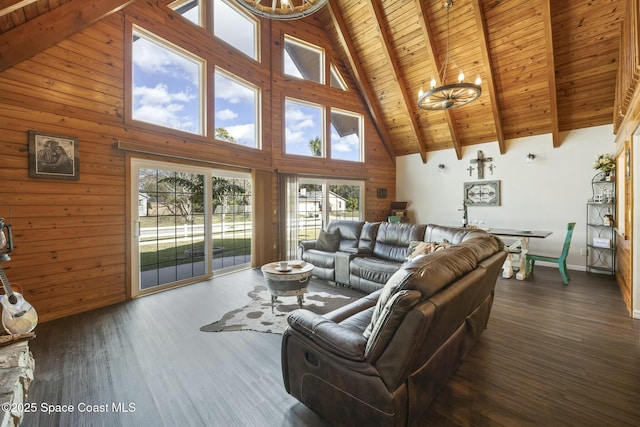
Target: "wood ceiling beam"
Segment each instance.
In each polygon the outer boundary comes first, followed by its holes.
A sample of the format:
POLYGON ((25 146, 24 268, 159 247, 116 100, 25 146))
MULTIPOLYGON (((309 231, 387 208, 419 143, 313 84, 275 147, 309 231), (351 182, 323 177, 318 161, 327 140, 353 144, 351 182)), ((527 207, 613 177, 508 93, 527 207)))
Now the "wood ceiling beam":
POLYGON ((484 78, 489 90, 489 95, 492 107, 492 111, 500 154, 505 154, 506 150, 506 145, 502 122, 501 106, 497 96, 497 92, 494 77, 494 73, 489 54, 488 31, 482 7, 479 0, 472 0, 472 7, 474 11, 476 25, 480 30, 478 34, 482 56, 484 64, 484 78))
POLYGON ((374 22, 381 41, 383 46, 383 52, 388 63, 394 75, 394 78, 398 84, 407 110, 407 116, 409 119, 409 123, 415 136, 416 144, 423 163, 426 163, 426 149, 425 145, 421 140, 420 126, 417 119, 418 115, 418 110, 417 103, 407 88, 406 79, 399 66, 399 61, 394 49, 389 40, 389 35, 388 26, 383 12, 381 8, 381 0, 368 2, 368 3, 375 18, 374 22))
POLYGON ((80 31, 92 24, 132 4, 138 0, 72 0, 13 29, 0 35, 0 71, 5 70, 41 52, 80 31))
MULTIPOLYGON (((432 22, 427 9, 424 5, 422 0, 413 0, 420 15, 422 17, 419 21, 423 34, 429 45, 429 49, 427 49, 430 61, 433 65, 433 70, 440 70, 442 66, 437 57, 437 48, 433 34, 431 29, 427 22, 432 22)), ((460 139, 452 110, 444 110, 444 114, 448 125, 453 145, 458 160, 462 159, 462 153, 460 139)), ((434 77, 438 86, 442 85, 443 83, 438 72, 434 72, 434 77)))
POLYGON ((559 125, 557 103, 557 95, 555 71, 555 65, 553 41, 553 32, 551 12, 551 0, 542 0, 543 8, 544 31, 547 61, 547 65, 549 89, 549 95, 551 122, 551 130, 553 143, 553 147, 556 148, 561 144, 559 132, 559 125))
POLYGON ((330 15, 341 45, 346 55, 353 76, 360 93, 363 98, 378 134, 389 155, 394 163, 396 157, 395 152, 391 143, 391 139, 382 120, 382 111, 378 103, 374 101, 376 97, 366 79, 363 67, 357 58, 357 54, 349 36, 345 23, 335 0, 329 0, 328 7, 330 15))
POLYGON ((4 16, 30 4, 34 3, 39 0, 0 0, 0 17, 4 16))

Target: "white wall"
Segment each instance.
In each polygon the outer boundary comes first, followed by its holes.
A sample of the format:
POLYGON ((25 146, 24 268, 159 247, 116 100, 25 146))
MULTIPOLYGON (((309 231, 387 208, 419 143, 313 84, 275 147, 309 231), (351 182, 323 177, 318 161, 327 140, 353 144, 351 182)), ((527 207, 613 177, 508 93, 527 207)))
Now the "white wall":
POLYGON ((470 160, 476 158, 477 150, 482 150, 486 157, 492 157, 495 168, 492 174, 486 166, 484 180, 499 180, 501 189, 501 205, 494 207, 468 207, 469 221, 484 220, 487 227, 553 231, 552 235, 544 239, 530 239, 530 252, 558 256, 565 237, 567 223, 576 222, 568 262, 569 268, 585 270, 586 257, 580 255, 582 247, 586 249, 586 201, 592 197, 591 180, 597 171, 592 168, 596 155, 604 153, 616 153, 612 125, 607 125, 561 133, 561 147, 553 148, 551 135, 533 136, 507 142, 506 154, 500 155, 497 142, 476 145, 463 148, 462 160, 457 160, 453 149, 428 153, 427 163, 423 164, 419 154, 397 157, 397 197, 399 201, 408 201, 409 216, 414 223, 433 223, 458 226, 462 221, 462 216, 463 182, 479 182, 476 170, 469 177, 470 160), (528 152, 536 156, 532 163, 525 163, 528 152), (438 167, 439 163, 446 165, 442 172, 438 167))

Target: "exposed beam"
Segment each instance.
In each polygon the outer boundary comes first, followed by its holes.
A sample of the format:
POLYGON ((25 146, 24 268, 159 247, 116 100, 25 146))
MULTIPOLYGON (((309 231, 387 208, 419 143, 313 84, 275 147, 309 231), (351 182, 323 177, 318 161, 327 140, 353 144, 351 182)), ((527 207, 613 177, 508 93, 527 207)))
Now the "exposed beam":
POLYGON ((72 0, 13 29, 0 35, 0 71, 5 70, 41 52, 80 31, 92 24, 128 6, 138 0, 72 0))
POLYGON ((501 107, 497 96, 493 68, 490 60, 488 40, 488 32, 483 10, 479 0, 472 0, 472 7, 474 11, 476 25, 480 30, 478 34, 484 66, 484 79, 488 87, 497 138, 500 153, 505 155, 506 149, 506 144, 502 124, 501 107))
MULTIPOLYGON (((427 9, 424 5, 422 0, 414 0, 417 9, 422 17, 419 21, 423 34, 429 45, 429 49, 427 49, 430 61, 433 65, 433 69, 440 70, 442 66, 437 57, 437 46, 431 29, 427 22, 432 22, 427 9)), ((458 160, 462 159, 462 153, 460 140, 455 121, 455 119, 451 110, 445 110, 444 113, 446 121, 447 121, 453 145, 458 160)), ((434 75, 437 85, 439 86, 443 84, 440 75, 436 72, 434 75)))
POLYGON ((560 146, 559 126, 557 106, 557 96, 555 72, 555 65, 553 41, 553 31, 551 13, 551 0, 542 0, 543 8, 544 31, 547 60, 547 65, 549 88, 549 95, 551 122, 551 130, 553 143, 553 147, 556 148, 560 146))
POLYGON ((38 0, 0 0, 0 17, 4 16, 30 4, 35 2, 38 0))
POLYGON ((375 100, 376 98, 365 76, 364 69, 359 61, 354 47, 348 35, 348 32, 338 6, 335 0, 329 0, 328 8, 340 42, 345 53, 354 78, 370 114, 374 125, 387 151, 395 164, 395 154, 390 137, 382 120, 382 112, 380 106, 375 100))
POLYGON ((384 14, 381 8, 381 0, 369 1, 370 8, 375 17, 374 23, 383 45, 383 52, 400 90, 406 107, 410 125, 414 134, 417 147, 423 163, 426 163, 426 145, 422 143, 421 138, 420 126, 417 119, 418 113, 417 101, 407 89, 406 80, 399 66, 399 61, 395 53, 396 51, 389 41, 388 28, 384 14))

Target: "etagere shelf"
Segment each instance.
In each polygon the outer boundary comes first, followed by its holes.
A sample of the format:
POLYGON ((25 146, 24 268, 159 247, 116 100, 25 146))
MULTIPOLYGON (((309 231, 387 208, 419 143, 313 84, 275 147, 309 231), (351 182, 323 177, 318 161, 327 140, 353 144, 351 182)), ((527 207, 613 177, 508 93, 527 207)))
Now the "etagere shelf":
POLYGON ((615 178, 600 172, 592 178, 592 198, 587 202, 586 223, 587 249, 586 268, 588 272, 596 271, 615 274, 616 251, 615 234, 615 178))

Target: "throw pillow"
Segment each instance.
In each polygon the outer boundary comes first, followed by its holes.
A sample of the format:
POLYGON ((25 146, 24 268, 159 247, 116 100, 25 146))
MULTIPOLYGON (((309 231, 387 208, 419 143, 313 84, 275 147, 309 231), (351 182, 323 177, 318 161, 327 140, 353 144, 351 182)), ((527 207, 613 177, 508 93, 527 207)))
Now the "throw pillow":
POLYGON ((316 249, 328 252, 337 252, 339 248, 340 240, 340 229, 335 229, 332 233, 321 230, 316 243, 316 249))
POLYGON ((428 254, 435 250, 437 246, 435 243, 431 242, 420 242, 411 252, 408 257, 409 260, 413 259, 419 255, 428 254))

